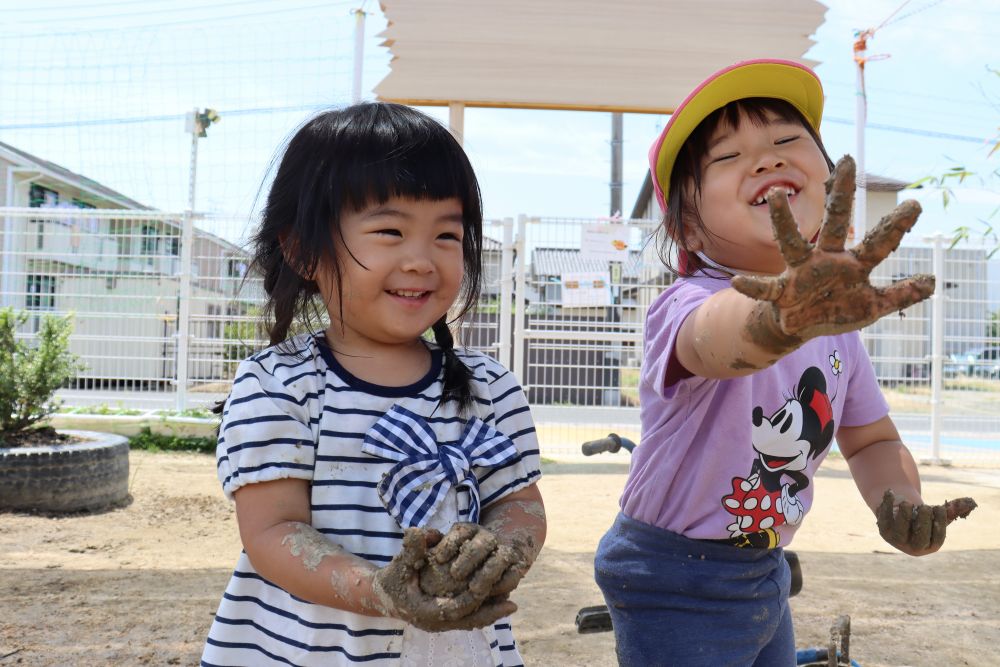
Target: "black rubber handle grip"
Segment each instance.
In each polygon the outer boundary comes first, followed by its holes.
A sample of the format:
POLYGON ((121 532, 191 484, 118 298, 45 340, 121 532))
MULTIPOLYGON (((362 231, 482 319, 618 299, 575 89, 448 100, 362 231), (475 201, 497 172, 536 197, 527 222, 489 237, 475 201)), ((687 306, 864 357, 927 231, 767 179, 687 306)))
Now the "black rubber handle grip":
POLYGON ((611 433, 607 437, 592 441, 588 441, 582 445, 582 453, 586 456, 591 456, 603 452, 614 453, 620 450, 622 445, 621 439, 617 434, 611 433))

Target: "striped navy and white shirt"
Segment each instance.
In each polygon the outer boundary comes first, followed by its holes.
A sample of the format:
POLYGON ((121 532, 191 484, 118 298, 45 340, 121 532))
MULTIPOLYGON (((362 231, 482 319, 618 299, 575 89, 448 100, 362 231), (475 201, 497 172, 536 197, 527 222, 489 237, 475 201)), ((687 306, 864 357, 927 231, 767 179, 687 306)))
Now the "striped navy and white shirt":
MULTIPOLYGON (((439 406, 442 387, 442 351, 429 343, 433 360, 429 374, 410 386, 388 387, 372 384, 350 374, 336 360, 320 335, 306 334, 260 352, 240 364, 223 415, 217 451, 219 477, 228 498, 243 485, 286 478, 310 480, 312 526, 338 544, 378 566, 385 566, 401 548, 402 528, 384 506, 376 487, 395 462, 364 453, 361 448, 366 432, 395 406, 425 417, 440 444, 457 442, 467 424, 452 402, 439 406)), ((300 600, 257 574, 244 551, 240 556, 209 633, 201 665, 346 665, 360 663, 373 667, 399 665, 406 625, 399 620, 364 616, 300 600)), ((515 442, 518 454, 506 465, 490 469, 473 467, 482 507, 537 481, 540 475, 538 443, 526 398, 516 378, 496 361, 478 352, 459 349, 457 354, 473 373, 474 415, 515 442)), ((485 631, 495 666, 522 665, 508 619, 502 619, 485 631)), ((467 513, 470 502, 465 487, 452 488, 450 501, 467 513)))

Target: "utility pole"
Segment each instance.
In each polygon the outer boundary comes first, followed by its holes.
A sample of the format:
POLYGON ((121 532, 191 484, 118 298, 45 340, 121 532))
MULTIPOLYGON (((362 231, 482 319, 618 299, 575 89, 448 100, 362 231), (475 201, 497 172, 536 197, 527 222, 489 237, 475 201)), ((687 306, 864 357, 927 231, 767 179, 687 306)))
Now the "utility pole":
POLYGON ((352 104, 358 104, 361 100, 362 95, 361 93, 363 66, 364 46, 365 20, 366 14, 362 8, 351 11, 355 17, 353 77, 352 96, 352 104))
POLYGON ((622 194, 623 184, 622 180, 623 162, 623 114, 619 112, 612 112, 611 117, 612 124, 611 157, 610 206, 610 217, 622 214, 622 194))
POLYGON ((856 190, 854 220, 855 238, 860 240, 866 234, 867 182, 865 168, 865 132, 867 109, 867 104, 864 74, 866 59, 867 41, 875 33, 870 28, 856 33, 856 39, 853 46, 855 63, 857 67, 856 84, 856 151, 855 159, 857 167, 856 180, 856 190))
POLYGON ((867 231, 866 221, 867 203, 867 176, 865 168, 865 131, 867 116, 867 97, 865 79, 865 66, 867 62, 889 58, 889 54, 867 55, 867 41, 873 38, 876 32, 886 25, 910 0, 906 0, 890 16, 877 27, 855 31, 855 40, 853 44, 854 60, 856 64, 856 152, 855 159, 857 167, 854 225, 855 238, 862 239, 867 231))
POLYGON ((207 128, 213 123, 219 121, 219 116, 213 108, 200 111, 196 108, 186 117, 186 129, 192 136, 189 171, 189 186, 188 207, 183 216, 179 278, 176 367, 175 373, 176 379, 176 409, 183 412, 187 407, 188 366, 189 358, 191 282, 193 242, 193 221, 195 213, 195 203, 198 139, 207 136, 207 128))

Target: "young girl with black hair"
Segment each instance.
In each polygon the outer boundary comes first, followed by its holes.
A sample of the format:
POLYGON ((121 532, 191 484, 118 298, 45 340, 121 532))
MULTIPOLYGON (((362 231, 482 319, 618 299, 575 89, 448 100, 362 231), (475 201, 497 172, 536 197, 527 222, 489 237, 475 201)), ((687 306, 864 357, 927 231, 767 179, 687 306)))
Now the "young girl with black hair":
POLYGON ((244 548, 209 633, 201 665, 521 665, 508 617, 517 607, 506 598, 533 562, 545 538, 544 508, 536 484, 540 474, 537 442, 526 398, 513 375, 486 355, 454 347, 448 319, 465 313, 479 295, 483 219, 478 184, 466 155, 444 126, 415 110, 395 104, 367 103, 315 116, 293 136, 281 160, 254 241, 251 270, 262 276, 271 346, 241 362, 224 408, 218 448, 218 472, 226 495, 234 499, 244 548), (311 333, 291 334, 300 323, 312 324, 326 316, 330 326, 311 333))
POLYGON ((664 217, 665 259, 680 277, 653 302, 646 317, 640 387, 642 439, 634 454, 618 517, 599 545, 594 569, 612 616, 620 665, 650 667, 655 665, 784 667, 796 663, 789 599, 790 572, 782 553, 813 504, 812 478, 835 438, 863 498, 875 513, 880 534, 894 547, 914 556, 940 549, 948 520, 971 510, 971 500, 933 507, 923 504, 917 467, 894 426, 857 329, 918 302, 934 292, 932 276, 916 276, 879 289, 869 282, 869 274, 896 246, 918 217, 919 205, 905 201, 855 247, 846 251, 855 180, 853 162, 847 157, 834 168, 819 137, 824 91, 812 70, 791 61, 756 60, 739 63, 710 76, 678 107, 650 152, 651 177, 664 217))

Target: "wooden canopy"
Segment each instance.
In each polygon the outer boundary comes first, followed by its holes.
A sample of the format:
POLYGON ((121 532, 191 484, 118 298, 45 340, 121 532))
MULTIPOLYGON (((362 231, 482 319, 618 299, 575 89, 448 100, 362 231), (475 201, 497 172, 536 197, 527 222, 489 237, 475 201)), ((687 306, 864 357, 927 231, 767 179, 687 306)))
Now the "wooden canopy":
POLYGON ((711 2, 660 0, 380 0, 389 27, 381 34, 391 53, 390 73, 374 88, 379 99, 421 106, 453 105, 656 113, 671 113, 693 87, 712 72, 743 59, 765 57, 787 58, 814 65, 802 57, 814 43, 810 37, 822 22, 827 7, 814 0, 719 0, 711 2))

